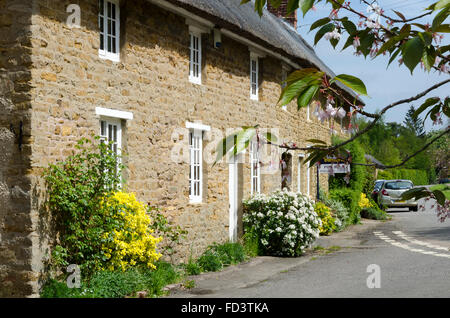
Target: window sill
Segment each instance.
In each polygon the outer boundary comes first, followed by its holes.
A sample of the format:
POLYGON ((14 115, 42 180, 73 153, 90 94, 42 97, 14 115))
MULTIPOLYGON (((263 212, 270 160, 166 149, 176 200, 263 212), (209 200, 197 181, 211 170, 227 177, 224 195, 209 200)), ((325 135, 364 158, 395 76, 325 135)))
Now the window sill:
POLYGON ((120 54, 112 54, 106 53, 103 51, 99 51, 99 58, 105 60, 109 60, 116 63, 120 62, 120 54))
POLYGON ((189 77, 189 82, 196 85, 200 85, 201 86, 202 84, 201 79, 197 78, 189 77))
POLYGON ((201 201, 191 201, 190 199, 189 204, 190 205, 197 205, 195 206, 201 205, 205 202, 201 201))
POLYGON ((250 98, 250 100, 256 101, 260 101, 259 100, 258 96, 255 96, 251 95, 250 98))

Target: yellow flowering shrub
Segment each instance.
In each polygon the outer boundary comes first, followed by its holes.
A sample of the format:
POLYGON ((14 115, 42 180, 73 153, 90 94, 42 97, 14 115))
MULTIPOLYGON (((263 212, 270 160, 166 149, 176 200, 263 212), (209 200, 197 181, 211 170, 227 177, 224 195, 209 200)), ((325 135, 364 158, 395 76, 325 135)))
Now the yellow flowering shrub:
POLYGON ((322 223, 319 229, 321 235, 328 235, 330 234, 337 229, 336 220, 333 216, 330 208, 325 205, 325 204, 321 202, 317 202, 314 207, 315 211, 319 217, 321 219, 322 223))
POLYGON ((144 205, 138 201, 133 193, 117 192, 104 199, 104 210, 110 217, 116 221, 116 226, 102 235, 102 247, 105 263, 103 269, 112 270, 120 270, 125 271, 130 267, 136 265, 143 265, 155 269, 154 264, 162 255, 156 251, 156 246, 162 239, 162 237, 157 238, 152 235, 153 231, 150 227, 151 221, 144 205))
POLYGON ((358 203, 358 204, 361 209, 368 208, 372 207, 372 205, 369 200, 366 196, 366 194, 362 193, 361 193, 359 202, 358 203))

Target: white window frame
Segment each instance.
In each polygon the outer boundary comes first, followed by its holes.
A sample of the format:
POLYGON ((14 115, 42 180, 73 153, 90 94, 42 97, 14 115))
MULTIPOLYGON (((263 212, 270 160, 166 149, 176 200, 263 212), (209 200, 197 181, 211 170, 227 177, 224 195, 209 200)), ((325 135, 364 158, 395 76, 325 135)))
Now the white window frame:
MULTIPOLYGON (((288 69, 288 65, 287 67, 284 63, 282 67, 281 80, 281 87, 282 91, 287 85, 288 84, 284 82, 287 80, 289 70, 288 69)), ((283 105, 282 108, 285 111, 287 111, 287 105, 283 105)))
POLYGON ((116 146, 117 148, 118 162, 118 166, 121 162, 122 146, 122 131, 123 129, 122 124, 122 120, 133 120, 133 113, 129 112, 99 107, 96 107, 95 111, 100 123, 99 133, 101 140, 108 140, 108 130, 102 135, 102 122, 104 122, 108 125, 117 125, 117 142, 116 146))
POLYGON ((189 129, 189 169, 189 203, 196 204, 202 203, 203 199, 203 185, 204 187, 203 178, 203 132, 212 130, 210 126, 204 125, 198 122, 194 123, 190 122, 186 122, 186 128, 189 129), (192 176, 195 176, 195 167, 199 167, 198 178, 194 181, 198 182, 198 192, 194 193, 191 192, 192 186, 192 176), (198 143, 194 149, 192 142, 195 138, 199 138, 198 143), (193 163, 193 159, 197 154, 197 162, 193 163))
POLYGON ((122 151, 122 124, 121 119, 117 118, 109 117, 101 117, 100 120, 100 134, 99 132, 101 142, 106 142, 104 143, 110 144, 109 149, 115 153, 116 157, 116 171, 119 172, 119 166, 122 162, 121 157, 122 151), (114 135, 114 131, 110 131, 116 126, 115 137, 114 135))
POLYGON ((259 55, 255 54, 254 52, 250 52, 250 99, 258 101, 259 99, 259 55), (255 94, 253 91, 253 86, 255 86, 255 94), (254 64, 253 62, 255 62, 255 68, 254 66, 253 68, 254 64), (254 77, 252 76, 255 75, 254 77))
POLYGON ((250 150, 251 182, 251 196, 255 193, 260 193, 261 191, 261 175, 259 158, 257 141, 255 140, 251 142, 250 150))
POLYGON ((194 28, 190 27, 189 35, 190 37, 190 44, 189 75, 189 82, 196 84, 201 85, 202 81, 202 35, 201 31, 194 28), (197 38, 197 47, 195 47, 195 42, 197 38), (198 57, 196 62, 195 57, 198 57))
POLYGON ((301 179, 302 181, 301 175, 302 171, 301 166, 303 166, 303 163, 305 156, 304 154, 300 154, 299 153, 298 158, 297 179, 297 191, 301 193, 301 179))
POLYGON ((100 32, 100 36, 103 40, 103 50, 101 47, 101 41, 99 47, 99 58, 110 60, 116 62, 120 62, 120 7, 119 0, 99 0, 99 15, 98 20, 100 32), (115 19, 107 17, 107 11, 108 3, 109 3, 115 6, 115 19), (115 38, 116 42, 115 48, 116 54, 108 50, 108 41, 110 37, 115 38), (115 35, 113 35, 108 32, 108 19, 115 23, 115 35), (103 18, 103 34, 101 31, 101 18, 103 18), (103 8, 101 8, 101 1, 104 1, 103 8))
POLYGON ((189 165, 190 169, 189 178, 189 199, 190 203, 201 203, 203 195, 203 162, 202 158, 203 138, 203 131, 196 129, 191 129, 189 133, 189 165))
POLYGON ((308 164, 307 171, 307 193, 306 193, 308 197, 310 197, 311 191, 310 192, 311 180, 311 166, 310 168, 309 163, 306 164, 308 164))

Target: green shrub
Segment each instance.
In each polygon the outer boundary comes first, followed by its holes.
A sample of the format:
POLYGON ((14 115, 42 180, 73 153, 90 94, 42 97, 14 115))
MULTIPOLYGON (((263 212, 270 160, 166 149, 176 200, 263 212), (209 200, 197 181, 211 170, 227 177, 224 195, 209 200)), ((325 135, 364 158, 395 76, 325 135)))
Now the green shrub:
POLYGON ((257 233, 253 230, 249 230, 248 232, 244 234, 242 238, 243 246, 245 254, 249 257, 255 257, 259 255, 260 255, 259 246, 259 239, 257 233))
POLYGON ((349 211, 344 205, 341 201, 329 198, 324 198, 323 201, 331 210, 336 219, 336 231, 341 231, 348 225, 348 221, 350 216, 350 212, 349 211))
POLYGON ((100 268, 105 256, 102 250, 102 235, 114 228, 114 222, 100 207, 101 203, 108 194, 118 189, 121 180, 120 173, 117 168, 117 159, 115 155, 106 144, 101 143, 97 146, 87 139, 81 139, 75 147, 77 152, 65 160, 56 164, 50 164, 43 174, 47 185, 48 200, 47 205, 54 219, 55 230, 59 233, 59 246, 55 247, 51 263, 55 267, 64 267, 70 264, 78 264, 83 273, 91 273, 100 268))
POLYGON ((361 217, 368 219, 379 220, 387 220, 388 218, 388 216, 386 212, 378 208, 374 207, 369 207, 371 208, 366 208, 362 210, 361 211, 361 217))
POLYGON ((198 258, 197 262, 200 267, 202 271, 211 272, 219 271, 224 267, 222 261, 221 262, 221 257, 218 253, 213 250, 209 249, 208 249, 198 258))
POLYGON ((319 229, 321 225, 321 221, 314 210, 314 202, 306 196, 299 193, 278 190, 270 195, 258 194, 243 202, 244 210, 243 220, 245 233, 251 232, 258 237, 259 251, 264 255, 291 256, 297 256, 302 254, 305 248, 311 245, 314 240, 319 236, 319 229))
POLYGON ((315 211, 321 220, 322 224, 319 230, 321 235, 328 235, 337 229, 336 222, 331 213, 331 209, 321 202, 317 202, 315 205, 315 211))
POLYGON ((96 272, 89 278, 82 281, 80 288, 68 288, 65 281, 49 280, 44 286, 40 296, 44 298, 122 298, 126 296, 132 296, 141 291, 147 291, 150 297, 162 295, 162 290, 164 286, 175 282, 179 278, 179 274, 171 264, 164 262, 158 262, 155 271, 144 267, 136 267, 123 272, 121 271, 100 271, 96 272))
POLYGON ((187 264, 185 266, 186 273, 189 275, 199 275, 202 271, 202 269, 200 265, 191 258, 189 258, 189 260, 187 264))
POLYGON ((200 268, 204 271, 209 272, 218 271, 227 266, 239 263, 245 260, 246 256, 245 254, 244 247, 240 243, 236 243, 226 242, 228 243, 219 244, 215 243, 208 247, 205 251, 199 258, 197 262, 200 268))
POLYGON ((346 224, 355 224, 359 223, 360 219, 360 208, 358 204, 360 197, 360 192, 352 190, 348 188, 344 188, 342 189, 334 189, 329 192, 329 195, 331 199, 339 201, 343 204, 345 208, 347 208, 349 212, 348 218, 346 224))
MULTIPOLYGON (((329 177, 329 188, 330 190, 346 188, 350 188, 358 192, 362 192, 366 183, 367 177, 367 171, 364 166, 356 165, 351 165, 350 179, 348 185, 344 178, 346 174, 338 174, 329 177)), ((352 159, 352 163, 365 163, 366 161, 364 156, 365 154, 363 147, 356 141, 352 141, 345 149, 350 152, 352 159)))

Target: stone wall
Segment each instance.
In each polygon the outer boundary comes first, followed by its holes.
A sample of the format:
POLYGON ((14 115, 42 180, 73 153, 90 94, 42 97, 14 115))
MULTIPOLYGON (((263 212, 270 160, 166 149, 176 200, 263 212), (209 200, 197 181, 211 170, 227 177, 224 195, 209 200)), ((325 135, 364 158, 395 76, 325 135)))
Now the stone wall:
MULTIPOLYGON (((15 173, 24 173, 22 188, 26 192, 32 189, 31 211, 24 214, 25 219, 16 224, 31 231, 27 242, 34 247, 26 256, 35 273, 44 271, 43 262, 46 256, 48 230, 41 212, 44 195, 44 187, 41 176, 43 168, 73 153, 75 143, 79 138, 99 133, 99 119, 94 108, 101 107, 132 112, 135 119, 121 121, 124 127, 123 144, 127 154, 126 189, 136 193, 140 200, 159 206, 169 218, 190 232, 177 254, 177 261, 185 261, 190 255, 197 256, 209 243, 227 241, 229 223, 228 164, 223 162, 215 166, 204 164, 204 193, 203 204, 189 204, 188 164, 174 162, 170 159, 172 149, 183 138, 173 133, 176 128, 185 128, 185 121, 199 121, 223 132, 227 129, 258 124, 262 127, 279 129, 281 139, 306 147, 306 140, 314 138, 330 141, 329 123, 321 124, 313 116, 307 122, 305 110, 297 111, 295 103, 289 105, 286 111, 276 106, 280 92, 282 62, 274 58, 264 57, 261 63, 262 80, 259 101, 249 100, 249 48, 223 35, 221 49, 214 49, 212 34, 203 35, 203 59, 202 86, 189 83, 189 31, 185 19, 142 0, 121 2, 121 60, 118 64, 98 57, 99 39, 97 15, 97 0, 78 0, 82 15, 81 28, 70 28, 65 23, 67 17, 66 8, 72 1, 34 0, 31 41, 24 51, 28 52, 31 45, 31 84, 22 84, 15 87, 29 90, 26 102, 14 101, 9 105, 17 110, 12 118, 19 119, 18 109, 27 114, 31 97, 33 111, 24 124, 27 137, 21 155, 30 154, 30 158, 15 173)), ((250 194, 250 168, 248 160, 240 168, 240 198, 247 198, 250 194)), ((261 189, 265 194, 281 187, 281 171, 271 175, 262 175, 261 189)), ((297 189, 297 154, 293 153, 292 176, 293 191, 297 189)), ((315 168, 311 168, 311 196, 315 196, 316 183, 315 168)), ((208 148, 214 140, 214 135, 208 132, 205 136, 204 149, 208 148)), ((10 54, 0 51, 0 67, 11 66, 4 57, 10 54)), ((24 23, 14 22, 14 31, 29 29, 24 23)), ((7 76, 19 82, 22 78, 7 70, 7 76)), ((302 190, 306 185, 306 169, 302 169, 302 190)), ((7 8, 12 1, 0 0, 0 8, 7 8)), ((327 176, 320 176, 321 187, 327 187, 327 176)), ((10 123, 7 118, 0 117, 1 128, 10 123)), ((33 289, 23 295, 36 294, 38 285, 34 282, 33 289)), ((17 62, 13 65, 29 66, 29 60, 17 62)), ((15 164, 20 153, 11 149, 15 164)), ((3 27, 4 19, 0 19, 0 33, 3 27)), ((8 284, 8 279, 2 277, 2 284, 8 284)), ((6 182, 9 189, 14 185, 6 182)))
POLYGON ((36 285, 37 277, 32 259, 35 223, 36 219, 30 214, 30 197, 31 183, 29 178, 31 149, 30 145, 32 141, 30 129, 31 89, 30 81, 31 77, 31 34, 30 30, 32 11, 32 2, 27 0, 0 0, 0 297, 14 297, 34 294, 37 290, 36 285))

